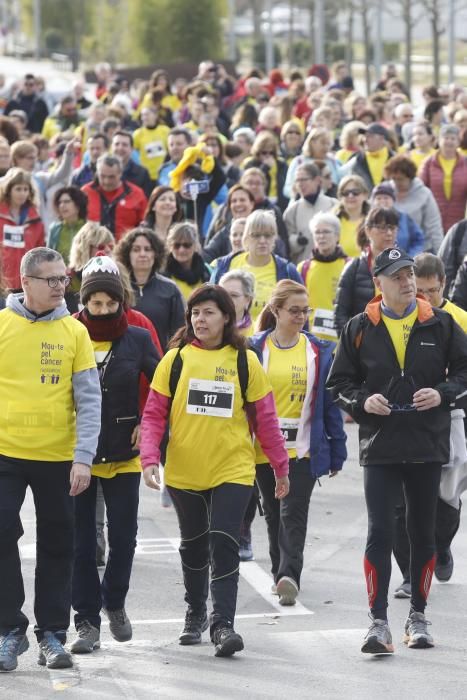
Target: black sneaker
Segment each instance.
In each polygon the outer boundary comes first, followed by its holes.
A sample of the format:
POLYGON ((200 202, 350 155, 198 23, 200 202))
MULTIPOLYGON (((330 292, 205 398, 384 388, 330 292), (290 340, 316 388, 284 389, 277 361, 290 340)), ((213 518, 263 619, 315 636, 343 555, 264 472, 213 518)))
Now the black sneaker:
POLYGON ((439 582, 445 582, 449 581, 452 576, 454 564, 453 557, 450 548, 446 549, 448 550, 438 552, 435 567, 435 575, 439 582))
POLYGON ((39 651, 38 664, 48 668, 57 669, 68 668, 73 666, 71 654, 65 650, 62 644, 52 631, 46 631, 42 640, 39 644, 39 651))
POLYGON ((72 643, 70 648, 71 652, 76 654, 91 653, 96 649, 100 647, 100 631, 87 620, 85 620, 78 624, 76 629, 77 633, 77 637, 72 643))
POLYGON ((29 643, 26 634, 21 633, 17 627, 4 635, 0 635, 0 672, 7 672, 16 669, 17 665, 17 657, 26 651, 29 647, 29 643))
POLYGON ((215 646, 215 657, 227 657, 231 656, 236 652, 243 650, 244 646, 243 639, 239 634, 235 632, 233 628, 219 626, 214 629, 212 641, 215 646))
POLYGON ((118 610, 112 611, 103 608, 103 611, 108 618, 110 631, 112 636, 116 641, 123 642, 129 641, 132 637, 132 628, 131 623, 126 613, 124 608, 118 610))
POLYGON ((185 618, 185 624, 183 630, 179 636, 179 645, 191 645, 201 643, 202 639, 202 633, 207 630, 209 625, 207 617, 206 611, 197 614, 190 608, 188 608, 185 618))

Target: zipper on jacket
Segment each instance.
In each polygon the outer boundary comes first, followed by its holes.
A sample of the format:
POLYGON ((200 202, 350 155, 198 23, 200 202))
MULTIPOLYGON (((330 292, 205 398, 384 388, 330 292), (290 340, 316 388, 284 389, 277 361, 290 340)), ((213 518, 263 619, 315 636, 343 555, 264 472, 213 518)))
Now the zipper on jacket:
POLYGON ((137 419, 137 416, 129 416, 125 417, 117 417, 116 420, 117 423, 126 421, 135 420, 137 419))

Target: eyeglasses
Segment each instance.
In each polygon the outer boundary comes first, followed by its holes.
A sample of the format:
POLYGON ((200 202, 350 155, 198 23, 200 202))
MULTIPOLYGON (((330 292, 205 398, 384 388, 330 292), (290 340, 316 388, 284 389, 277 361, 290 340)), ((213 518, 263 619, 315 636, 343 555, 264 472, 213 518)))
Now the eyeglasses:
POLYGON ((69 276, 58 276, 44 277, 29 275, 24 276, 29 277, 35 279, 42 280, 46 281, 50 288, 56 288, 60 285, 64 285, 66 287, 70 285, 71 279, 69 276))
POLYGON ((175 242, 177 243, 173 243, 173 248, 176 249, 184 248, 185 249, 189 249, 193 247, 193 243, 189 242, 175 242))
POLYGON ((393 413, 412 412, 417 410, 415 405, 413 404, 408 404, 400 405, 395 403, 393 404, 388 404, 388 406, 391 410, 392 414, 393 413))
POLYGON ((275 156, 275 151, 264 151, 264 150, 259 152, 259 155, 266 156, 275 156))
POLYGON ((440 286, 427 289, 421 289, 417 288, 417 293, 419 294, 426 295, 430 295, 439 293, 442 287, 442 285, 440 285, 440 286))
POLYGON ((318 229, 314 231, 314 235, 330 235, 334 234, 335 236, 336 232, 335 231, 327 229, 318 229))
POLYGON ((250 237, 254 239, 261 239, 259 238, 271 239, 275 237, 275 234, 269 233, 249 233, 250 237))
POLYGON ((295 178, 295 182, 298 183, 306 182, 311 180, 314 178, 308 177, 304 177, 300 178, 295 178))
POLYGON ((341 196, 345 198, 352 196, 356 196, 355 197, 362 193, 362 191, 357 189, 350 189, 341 192, 341 196))
POLYGON ((393 232, 397 231, 397 226, 386 224, 371 224, 370 223, 369 228, 375 229, 381 232, 383 232, 388 231, 393 232))
POLYGON ((288 312, 291 316, 296 317, 303 315, 307 318, 313 310, 309 307, 302 308, 296 307, 292 307, 288 309, 283 309, 288 312))

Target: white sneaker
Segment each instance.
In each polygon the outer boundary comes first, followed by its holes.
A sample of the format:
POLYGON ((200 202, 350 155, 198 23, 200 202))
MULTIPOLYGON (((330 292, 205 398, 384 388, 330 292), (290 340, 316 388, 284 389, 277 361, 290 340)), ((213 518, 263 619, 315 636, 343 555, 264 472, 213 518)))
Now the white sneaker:
POLYGON ((296 600, 299 590, 297 585, 295 581, 290 577, 284 575, 277 583, 277 593, 279 596, 279 604, 286 606, 290 606, 295 605, 296 600))

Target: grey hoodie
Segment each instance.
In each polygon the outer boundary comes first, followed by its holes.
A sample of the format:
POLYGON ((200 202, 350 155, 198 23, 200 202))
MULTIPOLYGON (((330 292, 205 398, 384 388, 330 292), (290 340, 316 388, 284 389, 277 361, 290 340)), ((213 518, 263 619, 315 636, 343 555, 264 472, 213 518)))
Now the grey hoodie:
MULTIPOLYGON (((418 225, 422 229, 425 239, 424 251, 437 254, 444 236, 444 234, 440 212, 435 199, 430 189, 426 187, 420 178, 415 177, 412 182, 411 186, 408 193, 404 199, 396 201, 394 205, 396 209, 409 215, 418 225)), ((390 181, 392 186, 397 190, 393 181, 390 181)))
MULTIPOLYGON (((79 462, 91 466, 96 453, 101 421, 101 392, 97 368, 91 368, 72 374, 73 396, 76 413, 76 443, 73 462, 79 462)), ((44 316, 37 317, 23 306, 24 296, 22 292, 18 294, 9 294, 6 301, 6 307, 15 313, 33 322, 49 322, 61 319, 69 315, 65 302, 44 316)))

